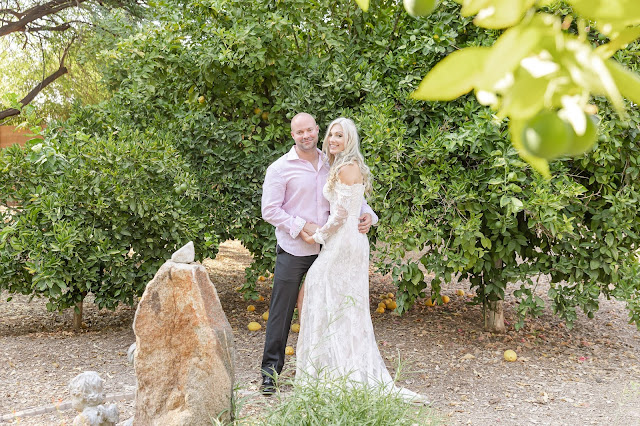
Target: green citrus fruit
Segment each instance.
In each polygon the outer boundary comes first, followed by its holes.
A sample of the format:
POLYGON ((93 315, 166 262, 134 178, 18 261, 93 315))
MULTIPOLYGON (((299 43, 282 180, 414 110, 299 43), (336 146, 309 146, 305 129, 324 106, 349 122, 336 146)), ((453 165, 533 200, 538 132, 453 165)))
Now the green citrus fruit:
POLYGON ((429 15, 435 8, 437 4, 437 0, 403 0, 404 6, 409 15, 416 17, 429 15))
POLYGON ((596 142, 598 134, 597 124, 593 116, 587 116, 587 124, 585 132, 582 136, 579 136, 574 133, 573 142, 569 146, 565 154, 571 156, 579 156, 590 150, 596 142))
POLYGON ((572 129, 569 123, 559 117, 555 111, 545 110, 540 112, 527 122, 522 132, 522 141, 525 148, 528 152, 536 156, 550 160, 565 154, 573 142, 574 134, 572 129))

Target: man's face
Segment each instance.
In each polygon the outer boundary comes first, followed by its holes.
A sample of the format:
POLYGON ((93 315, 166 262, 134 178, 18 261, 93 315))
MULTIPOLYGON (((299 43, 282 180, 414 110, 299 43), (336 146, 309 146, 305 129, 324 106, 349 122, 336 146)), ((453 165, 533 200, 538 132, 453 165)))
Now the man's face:
POLYGON ((299 116, 291 124, 291 134, 298 149, 304 152, 314 151, 317 148, 319 128, 312 116, 299 116))

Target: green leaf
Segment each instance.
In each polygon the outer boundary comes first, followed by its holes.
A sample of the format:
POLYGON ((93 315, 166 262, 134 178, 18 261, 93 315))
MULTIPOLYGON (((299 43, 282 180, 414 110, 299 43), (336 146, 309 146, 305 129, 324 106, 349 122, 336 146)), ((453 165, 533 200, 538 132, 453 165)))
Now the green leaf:
POLYGON ((640 27, 634 27, 625 29, 608 43, 602 45, 596 48, 596 52, 602 59, 607 59, 614 55, 617 51, 623 48, 628 44, 640 37, 640 27))
POLYGON ((640 2, 636 0, 568 0, 575 12, 583 17, 596 22, 599 29, 606 35, 614 34, 628 26, 640 24, 640 2))
POLYGON ((365 12, 367 12, 369 7, 369 0, 355 0, 359 7, 365 12))
POLYGON ((469 3, 474 3, 474 8, 463 7, 461 12, 463 16, 468 16, 477 13, 474 24, 481 27, 492 29, 502 29, 516 25, 522 18, 527 11, 533 6, 536 0, 477 0, 469 3), (477 7, 479 4, 483 4, 482 8, 478 10, 477 7), (473 14, 468 12, 474 10, 473 14))
POLYGON ((514 209, 514 211, 518 212, 522 210, 523 208, 523 202, 519 199, 515 197, 512 197, 511 200, 511 204, 513 205, 514 209))
POLYGON ((613 59, 610 59, 604 62, 620 92, 623 96, 637 104, 640 104, 640 77, 636 74, 628 70, 613 59))
POLYGON ((416 91, 412 93, 411 97, 417 99, 434 101, 443 100, 452 100, 472 90, 478 77, 478 72, 484 68, 484 62, 489 52, 489 48, 481 47, 469 47, 464 49, 454 52, 435 65, 424 78, 416 91))
POLYGON ((529 164, 545 178, 550 179, 551 177, 548 161, 545 159, 534 156, 530 154, 525 150, 521 137, 521 133, 525 122, 520 120, 512 119, 509 124, 509 131, 511 135, 511 140, 514 147, 517 151, 521 158, 529 164))
POLYGON ((550 28, 547 22, 558 18, 541 14, 533 19, 529 24, 516 26, 505 31, 498 39, 490 49, 490 53, 485 57, 484 68, 481 79, 479 78, 475 87, 478 89, 493 92, 496 83, 518 67, 522 59, 532 54, 539 46, 540 40, 549 34, 550 28))

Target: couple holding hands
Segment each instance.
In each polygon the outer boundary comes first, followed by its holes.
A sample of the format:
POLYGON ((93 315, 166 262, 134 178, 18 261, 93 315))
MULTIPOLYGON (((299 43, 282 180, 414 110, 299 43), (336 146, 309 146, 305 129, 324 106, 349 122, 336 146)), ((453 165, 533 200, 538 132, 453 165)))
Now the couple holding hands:
POLYGON ((363 198, 371 189, 371 176, 360 150, 357 130, 353 120, 340 117, 329 124, 321 149, 317 149, 319 128, 311 114, 299 113, 291 121, 291 134, 295 143, 291 150, 268 167, 264 183, 262 199, 262 217, 276 228, 277 254, 262 363, 262 393, 267 396, 275 392, 275 377, 283 368, 286 343, 296 303, 300 312, 300 332, 297 345, 296 382, 344 377, 353 385, 381 386, 397 393, 409 402, 428 403, 425 397, 403 388, 396 388, 376 345, 369 305, 369 244, 366 233, 379 220, 363 198), (306 273, 305 283, 300 286, 306 273))

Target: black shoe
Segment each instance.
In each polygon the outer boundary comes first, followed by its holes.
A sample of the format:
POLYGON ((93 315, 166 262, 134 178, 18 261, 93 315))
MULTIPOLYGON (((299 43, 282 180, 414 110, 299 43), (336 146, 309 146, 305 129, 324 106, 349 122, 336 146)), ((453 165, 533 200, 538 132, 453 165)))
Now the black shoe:
POLYGON ((273 395, 276 391, 276 387, 273 378, 267 376, 262 378, 261 393, 265 396, 269 396, 273 395))

